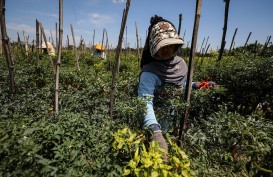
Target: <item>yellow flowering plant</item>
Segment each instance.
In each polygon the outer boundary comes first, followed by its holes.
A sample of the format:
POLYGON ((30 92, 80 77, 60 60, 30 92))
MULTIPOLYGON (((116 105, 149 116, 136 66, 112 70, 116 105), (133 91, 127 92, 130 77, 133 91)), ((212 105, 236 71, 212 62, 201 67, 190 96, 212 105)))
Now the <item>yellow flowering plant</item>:
POLYGON ((163 159, 163 155, 164 150, 159 147, 158 143, 153 142, 147 143, 145 136, 142 134, 138 135, 126 127, 114 133, 114 137, 113 148, 116 153, 121 152, 126 152, 130 156, 129 160, 123 168, 123 176, 151 177, 157 177, 161 176, 166 177, 180 177, 182 176, 187 177, 194 176, 194 172, 190 169, 190 161, 185 153, 174 143, 168 137, 169 149, 167 161, 163 159))

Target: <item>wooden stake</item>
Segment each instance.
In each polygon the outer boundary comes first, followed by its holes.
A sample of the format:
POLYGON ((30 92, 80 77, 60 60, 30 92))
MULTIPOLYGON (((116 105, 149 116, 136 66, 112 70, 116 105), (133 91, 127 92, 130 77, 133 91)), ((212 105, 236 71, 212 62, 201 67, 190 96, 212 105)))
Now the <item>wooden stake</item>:
POLYGON ((67 34, 67 38, 66 45, 67 50, 69 50, 69 36, 67 34))
POLYGON ((207 49, 207 45, 209 38, 209 36, 208 36, 204 47, 202 51, 202 55, 204 54, 206 47, 207 49))
POLYGON ((199 66, 199 70, 200 70, 204 60, 205 55, 206 55, 210 46, 210 43, 207 47, 205 52, 203 54, 202 52, 202 57, 201 62, 199 66))
POLYGON ((182 14, 179 14, 179 22, 178 35, 180 35, 181 26, 182 18, 182 14))
POLYGON ((25 52, 25 56, 28 57, 28 40, 24 30, 23 31, 24 40, 25 52))
POLYGON ((55 87, 55 93, 54 112, 56 116, 59 112, 59 106, 58 108, 59 100, 59 76, 60 72, 61 58, 62 45, 63 29, 63 0, 59 0, 59 35, 58 50, 57 61, 56 70, 55 87))
POLYGON ((262 54, 264 54, 269 43, 271 38, 271 36, 267 36, 267 39, 264 45, 262 50, 262 54))
POLYGON ((180 123, 179 140, 183 139, 182 138, 182 134, 183 132, 185 133, 187 129, 187 128, 189 113, 190 97, 192 85, 192 81, 194 66, 194 60, 196 48, 197 40, 198 36, 198 32, 199 24, 201 13, 202 0, 196 0, 196 9, 194 25, 192 39, 190 56, 189 60, 189 64, 187 78, 186 86, 185 91, 184 100, 185 100, 187 104, 185 112, 184 117, 182 117, 180 123))
POLYGON ((103 30, 102 42, 101 47, 101 51, 103 49, 104 39, 105 31, 105 27, 103 30))
POLYGON ((226 42, 225 40, 227 28, 228 18, 229 6, 230 0, 224 0, 225 3, 226 1, 225 10, 225 14, 224 25, 222 39, 221 46, 219 54, 217 61, 220 62, 221 58, 222 60, 223 51, 224 53, 225 42, 226 42))
POLYGON ((39 50, 40 52, 39 45, 39 33, 40 29, 39 26, 39 22, 36 18, 36 56, 37 64, 38 68, 40 65, 40 61, 39 50))
POLYGON ((236 28, 234 33, 233 36, 231 44, 229 50, 229 54, 231 52, 232 46, 234 42, 234 41, 238 28, 236 28))
POLYGON ((23 56, 25 56, 25 52, 23 50, 22 43, 21 42, 19 33, 17 31, 18 41, 18 45, 20 49, 22 57, 23 56))
POLYGON ((56 21, 55 25, 56 31, 56 48, 58 48, 58 40, 59 42, 58 37, 58 25, 56 21))
MULTIPOLYGON (((108 37, 107 30, 105 30, 106 39, 105 50, 105 55, 108 51, 108 48, 107 48, 109 41, 108 42, 108 37)), ((107 55, 106 54, 106 56, 107 56, 107 55)))
POLYGON ((199 53, 200 54, 201 54, 203 46, 205 40, 205 36, 202 42, 201 47, 199 53))
POLYGON ((94 28, 93 39, 93 44, 92 49, 96 48, 95 47, 94 38, 95 40, 95 30, 94 28))
POLYGON ((253 32, 250 32, 245 43, 244 48, 245 49, 247 45, 249 39, 252 33, 253 32))
POLYGON ((51 39, 52 41, 51 42, 54 48, 57 49, 56 45, 55 47, 53 36, 51 30, 50 31, 51 39))
POLYGON ((119 62, 120 58, 120 54, 124 32, 125 27, 128 13, 130 5, 131 0, 127 0, 126 7, 123 14, 123 18, 122 19, 120 32, 119 37, 118 45, 116 50, 115 59, 114 67, 112 71, 112 82, 111 86, 110 101, 110 118, 113 118, 113 111, 115 88, 116 80, 116 76, 118 73, 119 62))
POLYGON ((73 42, 73 46, 74 44, 73 50, 75 51, 76 57, 76 67, 78 71, 80 70, 79 65, 79 58, 76 46, 76 43, 74 34, 73 25, 72 24, 70 25, 71 29, 72 36, 73 42))
POLYGON ((3 54, 2 49, 3 51, 2 42, 2 38, 0 34, 0 54, 1 56, 3 54))
POLYGON ((183 36, 182 40, 183 39, 184 40, 186 32, 186 31, 185 29, 183 36))
POLYGON ((136 35, 137 47, 137 51, 138 65, 140 69, 140 54, 139 45, 138 32, 138 27, 137 22, 135 22, 136 30, 136 35))
POLYGON ((14 67, 14 63, 13 59, 12 50, 11 44, 9 38, 7 34, 6 28, 5 11, 5 0, 0 0, 0 20, 1 32, 2 44, 4 49, 5 57, 6 55, 6 60, 9 72, 9 92, 10 94, 14 94, 15 92, 15 81, 14 76, 15 78, 14 67))

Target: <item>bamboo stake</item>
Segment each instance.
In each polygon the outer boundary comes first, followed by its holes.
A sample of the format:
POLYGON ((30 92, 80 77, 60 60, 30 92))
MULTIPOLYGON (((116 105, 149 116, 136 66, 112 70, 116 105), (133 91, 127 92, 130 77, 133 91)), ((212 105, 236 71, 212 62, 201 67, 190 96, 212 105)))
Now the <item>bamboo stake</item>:
POLYGON ((2 40, 1 34, 0 36, 0 55, 4 54, 3 53, 2 40))
POLYGON ((244 48, 245 49, 247 45, 249 39, 252 33, 253 32, 250 32, 245 43, 244 48))
POLYGON ((202 42, 201 47, 199 53, 200 54, 201 54, 203 46, 205 40, 205 36, 202 42))
POLYGON ((42 30, 40 27, 40 23, 39 21, 40 34, 40 46, 42 46, 43 39, 42 30))
POLYGON ((67 34, 67 38, 66 45, 67 51, 69 48, 69 36, 67 34))
POLYGON ((136 32, 137 48, 137 52, 138 64, 140 67, 140 54, 139 45, 138 32, 138 27, 137 22, 135 22, 136 32))
POLYGON ((178 35, 180 35, 181 27, 182 18, 182 14, 179 14, 179 22, 178 35))
POLYGON ((265 44, 265 47, 267 47, 270 41, 271 37, 272 36, 268 36, 268 38, 265 44))
POLYGON ((51 42, 53 46, 53 48, 57 49, 57 48, 54 43, 53 34, 52 36, 52 31, 50 30, 51 39, 52 41, 51 42))
POLYGON ((26 34, 25 36, 25 31, 23 30, 24 41, 25 51, 25 56, 28 57, 28 40, 26 34))
POLYGON ((91 53, 91 46, 92 48, 90 40, 88 44, 90 46, 89 50, 91 53))
POLYGON ((184 40, 186 32, 186 31, 185 29, 183 36, 182 40, 183 39, 184 40))
POLYGON ((125 26, 125 37, 126 37, 124 41, 124 48, 125 60, 127 57, 127 26, 125 26))
POLYGON ((40 59, 39 52, 39 22, 36 18, 36 55, 37 65, 39 68, 40 64, 40 60, 39 57, 40 59))
MULTIPOLYGON (((186 124, 188 123, 189 109, 190 101, 190 97, 192 85, 192 81, 194 66, 194 60, 196 47, 198 35, 199 22, 200 20, 201 12, 202 0, 196 0, 196 9, 194 25, 193 32, 191 47, 191 49, 189 61, 189 70, 187 75, 187 79, 184 98, 188 106, 186 108, 185 112, 184 117, 182 117, 180 122, 179 139, 180 140, 182 139, 182 135, 183 131, 185 134, 186 130, 186 124)), ((180 141, 179 142, 180 144, 180 141)))
POLYGON ((234 33, 233 36, 231 44, 229 50, 229 54, 231 52, 232 46, 234 42, 234 41, 238 28, 236 28, 234 33))
POLYGON ((262 54, 264 54, 269 43, 271 38, 271 36, 267 36, 267 39, 264 45, 262 50, 262 54))
POLYGON ((209 44, 206 49, 206 50, 202 55, 201 64, 200 62, 199 69, 201 69, 202 63, 203 65, 204 58, 207 53, 210 46, 210 44, 209 44))
POLYGON ((49 59, 50 59, 51 63, 51 64, 53 68, 54 76, 56 73, 55 66, 52 58, 50 54, 49 55, 49 51, 46 37, 43 26, 42 27, 42 23, 39 23, 43 37, 46 47, 49 59))
POLYGON ((83 39, 81 34, 81 36, 79 45, 79 49, 82 50, 83 50, 82 44, 83 46, 83 39))
POLYGON ((219 54, 217 61, 220 62, 220 61, 222 58, 222 57, 224 50, 225 44, 225 40, 227 28, 228 18, 229 6, 230 0, 224 0, 225 3, 226 1, 225 10, 225 14, 224 25, 222 39, 221 46, 219 54))
POLYGON ((103 30, 102 42, 101 47, 101 51, 103 49, 104 39, 105 31, 105 27, 103 30))
MULTIPOLYGON (((115 63, 117 66, 117 73, 119 73, 120 62, 120 58, 119 60, 118 58, 117 63, 115 63)), ((121 28, 122 30, 122 26, 125 16, 126 11, 124 8, 123 12, 122 21, 121 28)), ((121 39, 120 51, 122 51, 122 42, 124 39, 124 29, 123 31, 123 35, 121 39)))
POLYGON ((25 56, 25 53, 24 53, 21 41, 19 33, 17 31, 18 41, 18 45, 20 49, 22 57, 23 56, 25 56))
POLYGON ((94 28, 93 39, 93 45, 92 49, 96 48, 95 47, 94 41, 95 37, 95 30, 94 28))
POLYGON ((108 54, 107 55, 108 50, 107 47, 109 42, 108 39, 108 35, 107 30, 105 30, 106 39, 105 50, 106 57, 108 54))
MULTIPOLYGON (((33 54, 34 50, 34 43, 35 43, 33 38, 32 43, 32 47, 31 51, 33 54)), ((32 57, 31 56, 31 58, 32 58, 32 57)))
POLYGON ((86 47, 86 43, 83 38, 83 51, 85 51, 86 47))
POLYGON ((63 29, 63 0, 59 0, 59 40, 57 60, 56 71, 55 88, 55 93, 54 112, 56 116, 59 112, 59 105, 58 107, 59 101, 59 76, 60 72, 61 58, 62 45, 63 29))
POLYGON ((271 36, 269 36, 269 37, 266 45, 267 47, 270 42, 271 36))
POLYGON ((0 0, 0 15, 1 33, 2 42, 4 50, 4 51, 6 58, 6 60, 9 72, 9 92, 10 94, 14 94, 15 92, 15 83, 14 76, 15 78, 14 67, 14 63, 13 59, 12 50, 11 44, 9 38, 7 34, 6 28, 5 11, 6 10, 5 5, 5 0, 0 0))
POLYGON ((72 36, 73 42, 73 46, 74 44, 73 50, 75 51, 76 59, 76 66, 78 72, 80 70, 79 65, 79 57, 78 52, 76 47, 76 43, 74 34, 73 25, 72 24, 70 25, 71 29, 72 36))
POLYGON ((110 118, 113 118, 113 111, 115 88, 116 80, 116 76, 118 73, 119 62, 120 58, 120 54, 122 42, 125 27, 128 13, 130 5, 131 0, 127 0, 126 7, 124 11, 122 19, 120 32, 119 37, 118 45, 116 51, 115 58, 115 62, 114 67, 112 71, 112 82, 111 86, 110 101, 110 118))
POLYGON ((209 38, 209 36, 208 36, 204 47, 202 51, 202 55, 204 54, 206 47, 207 49, 207 45, 209 38))
POLYGON ((235 47, 235 40, 232 47, 233 51, 235 47))
POLYGON ((58 37, 58 25, 56 21, 55 25, 56 31, 56 48, 58 48, 58 40, 59 42, 58 37))

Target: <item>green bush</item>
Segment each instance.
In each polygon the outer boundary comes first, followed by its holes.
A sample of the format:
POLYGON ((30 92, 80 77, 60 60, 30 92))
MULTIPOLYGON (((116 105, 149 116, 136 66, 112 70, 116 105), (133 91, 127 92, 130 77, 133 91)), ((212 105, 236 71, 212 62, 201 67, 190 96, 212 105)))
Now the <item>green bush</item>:
POLYGON ((198 176, 206 176, 210 175, 215 176, 221 176, 221 174, 227 174, 235 176, 247 176, 272 175, 273 161, 272 162, 273 152, 273 123, 261 117, 253 115, 246 116, 242 116, 237 113, 228 112, 226 108, 222 108, 219 112, 216 112, 210 116, 208 120, 203 120, 199 123, 192 124, 186 135, 186 141, 183 145, 187 148, 186 152, 192 160, 193 168, 198 176))
POLYGON ((208 61, 202 68, 201 73, 206 76, 210 79, 221 85, 227 89, 226 99, 226 103, 230 102, 231 104, 230 110, 236 110, 245 115, 250 114, 255 111, 256 108, 259 103, 265 105, 264 110, 265 108, 264 115, 267 117, 272 119, 273 114, 272 109, 273 101, 273 89, 272 91, 273 83, 273 62, 272 58, 256 56, 252 54, 250 55, 244 55, 240 54, 235 56, 225 57, 222 59, 220 63, 212 63, 208 61))
MULTIPOLYGON (((124 127, 128 127, 133 131, 141 134, 145 107, 143 100, 137 98, 137 89, 140 69, 137 58, 130 54, 121 57, 120 70, 117 77, 113 113, 113 120, 109 116, 109 106, 114 56, 111 52, 106 60, 96 60, 86 52, 80 52, 80 71, 76 69, 75 55, 73 51, 63 51, 60 74, 59 95, 59 116, 53 116, 54 80, 54 73, 48 57, 42 56, 38 67, 34 53, 28 59, 17 48, 14 55, 15 59, 15 74, 16 94, 10 95, 8 89, 8 71, 4 57, 0 55, 0 176, 122 176, 125 167, 131 176, 137 175, 129 164, 137 149, 119 149, 119 154, 112 145, 115 140, 113 134, 124 127)), ((188 156, 192 164, 186 167, 195 171, 196 176, 272 176, 272 72, 272 59, 244 53, 228 57, 226 55, 218 65, 213 58, 205 58, 203 65, 195 68, 193 81, 212 80, 221 86, 218 90, 193 90, 191 95, 189 123, 189 128, 180 147, 170 149, 170 153, 181 152, 176 150, 182 148, 188 156), (255 110, 257 104, 261 104, 262 110, 255 110), (223 104, 226 108, 222 109, 223 104)), ((165 133, 173 135, 171 140, 178 141, 175 133, 179 130, 179 123, 184 114, 187 104, 183 101, 184 91, 174 89, 166 85, 155 95, 154 102, 156 115, 165 133)), ((136 168, 144 174, 151 174, 151 166, 142 168, 144 163, 139 161, 136 168)), ((147 154, 153 148, 149 149, 147 142, 145 146, 147 154)), ((183 162, 183 156, 178 158, 176 162, 183 162)), ((168 141, 171 147, 175 147, 172 141, 168 141)), ((182 173, 173 169, 176 174, 182 173)))

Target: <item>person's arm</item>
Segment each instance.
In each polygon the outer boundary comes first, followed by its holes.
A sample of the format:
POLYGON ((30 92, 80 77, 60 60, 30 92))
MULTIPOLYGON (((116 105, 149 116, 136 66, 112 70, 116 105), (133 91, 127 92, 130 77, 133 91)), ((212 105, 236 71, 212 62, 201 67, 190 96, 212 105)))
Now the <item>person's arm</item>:
POLYGON ((101 58, 104 59, 106 59, 106 55, 105 52, 102 52, 101 58))
MULTIPOLYGON (((193 90, 198 89, 199 89, 200 83, 201 82, 192 82, 192 88, 193 90)), ((186 86, 186 80, 184 83, 184 89, 186 86)))
POLYGON ((148 72, 142 72, 140 78, 138 90, 138 96, 145 99, 146 103, 146 107, 147 111, 144 114, 144 126, 147 127, 153 124, 158 124, 157 120, 156 119, 153 107, 153 104, 154 92, 156 88, 161 86, 162 84, 162 83, 159 77, 156 75, 152 73, 148 72))
MULTIPOLYGON (((218 86, 215 82, 211 81, 205 81, 201 82, 192 82, 192 88, 193 90, 200 89, 217 89, 218 87, 218 86)), ((186 82, 185 80, 184 86, 186 86, 186 82)))
POLYGON ((195 89, 199 89, 200 85, 200 82, 192 82, 192 89, 195 90, 195 89))

